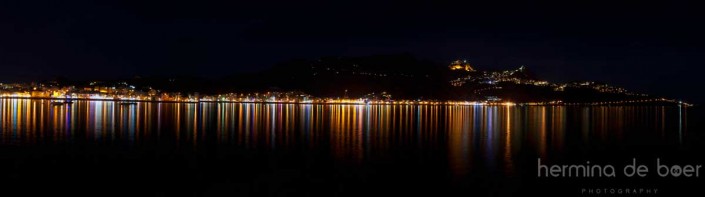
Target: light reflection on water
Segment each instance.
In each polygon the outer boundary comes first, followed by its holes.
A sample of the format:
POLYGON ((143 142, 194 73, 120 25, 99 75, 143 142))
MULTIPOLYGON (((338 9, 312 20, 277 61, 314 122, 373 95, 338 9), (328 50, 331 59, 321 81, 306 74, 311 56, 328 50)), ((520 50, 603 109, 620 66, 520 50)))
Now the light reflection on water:
POLYGON ((333 158, 361 162, 372 156, 383 156, 391 150, 402 147, 416 150, 439 148, 447 155, 449 166, 453 173, 461 175, 469 173, 475 164, 499 168, 510 175, 515 169, 515 157, 518 151, 527 149, 542 157, 549 157, 553 154, 559 154, 568 146, 579 146, 597 143, 618 143, 645 132, 652 134, 660 140, 675 140, 680 144, 687 135, 687 109, 678 107, 647 107, 625 106, 607 107, 513 106, 393 105, 342 105, 219 103, 161 103, 141 102, 134 105, 123 105, 110 101, 78 101, 69 105, 52 106, 49 100, 13 99, 1 99, 0 104, 0 143, 7 145, 20 145, 48 143, 92 142, 101 143, 126 142, 131 145, 169 141, 178 146, 185 145, 198 146, 205 143, 237 145, 245 148, 270 150, 302 148, 313 150, 329 150, 333 158))

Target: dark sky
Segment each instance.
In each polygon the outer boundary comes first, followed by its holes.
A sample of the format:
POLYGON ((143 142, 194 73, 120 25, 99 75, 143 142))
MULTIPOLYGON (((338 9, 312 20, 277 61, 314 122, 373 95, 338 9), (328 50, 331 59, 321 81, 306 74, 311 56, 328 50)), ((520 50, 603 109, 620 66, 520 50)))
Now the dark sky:
POLYGON ((237 72, 260 70, 277 62, 294 58, 314 58, 322 56, 351 56, 409 52, 419 57, 439 62, 447 62, 460 58, 468 59, 479 69, 499 69, 526 65, 544 78, 554 81, 596 80, 648 93, 705 102, 699 91, 703 78, 705 36, 703 8, 694 2, 648 3, 644 1, 558 1, 524 3, 488 1, 472 2, 433 2, 411 3, 404 1, 315 1, 311 2, 289 1, 70 1, 22 1, 0 1, 0 81, 48 78, 58 76, 77 78, 110 78, 140 75, 193 75, 218 77, 237 72))

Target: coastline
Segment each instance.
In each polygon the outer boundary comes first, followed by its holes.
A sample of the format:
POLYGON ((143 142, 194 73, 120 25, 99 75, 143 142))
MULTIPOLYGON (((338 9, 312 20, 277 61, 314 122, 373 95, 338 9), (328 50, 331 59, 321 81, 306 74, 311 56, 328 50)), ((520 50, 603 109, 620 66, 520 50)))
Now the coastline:
POLYGON ((574 103, 557 101, 529 102, 495 102, 473 101, 455 101, 451 100, 445 101, 413 101, 409 100, 391 101, 371 101, 367 102, 359 99, 354 100, 348 99, 323 99, 323 101, 269 101, 265 100, 257 101, 217 100, 204 99, 204 100, 156 100, 134 99, 112 99, 90 98, 66 98, 44 97, 3 96, 0 96, 0 99, 19 99, 42 100, 88 101, 102 101, 125 102, 140 102, 163 103, 237 103, 264 104, 309 104, 332 105, 338 104, 349 105, 445 105, 468 106, 675 106, 692 107, 696 105, 679 101, 664 99, 642 99, 636 100, 614 101, 590 102, 574 103))

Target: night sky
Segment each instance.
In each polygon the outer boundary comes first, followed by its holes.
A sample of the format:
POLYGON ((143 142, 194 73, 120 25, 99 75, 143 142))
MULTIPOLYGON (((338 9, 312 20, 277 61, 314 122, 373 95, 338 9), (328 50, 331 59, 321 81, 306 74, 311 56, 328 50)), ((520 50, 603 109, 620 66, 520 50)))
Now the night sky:
POLYGON ((703 8, 692 2, 647 3, 643 1, 609 1, 602 3, 583 1, 525 3, 488 1, 476 2, 427 2, 423 3, 362 1, 301 2, 297 1, 239 1, 221 2, 199 1, 23 1, 0 1, 0 82, 43 79, 59 76, 83 79, 131 77, 137 75, 193 75, 216 78, 235 73, 261 70, 275 63, 294 58, 312 59, 323 56, 354 56, 410 52, 420 58, 443 63, 458 59, 468 59, 478 69, 504 69, 525 65, 549 81, 596 80, 646 93, 701 102, 705 100, 700 92, 703 78, 705 36, 703 8))

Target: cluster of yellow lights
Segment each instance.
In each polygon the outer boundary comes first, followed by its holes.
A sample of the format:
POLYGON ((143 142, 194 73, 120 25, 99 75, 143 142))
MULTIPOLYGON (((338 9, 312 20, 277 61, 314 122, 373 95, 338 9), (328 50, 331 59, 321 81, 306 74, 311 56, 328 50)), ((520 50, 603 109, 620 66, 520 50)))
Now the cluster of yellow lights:
POLYGON ((516 105, 516 103, 510 102, 486 102, 466 101, 449 101, 445 103, 449 105, 459 105, 478 106, 512 106, 516 105))
POLYGON ((6 94, 1 94, 0 97, 19 98, 30 98, 31 96, 31 94, 29 93, 4 93, 6 94))
POLYGON ((466 60, 460 61, 461 60, 457 60, 455 61, 448 67, 452 70, 460 70, 471 71, 475 71, 472 67, 466 60))

